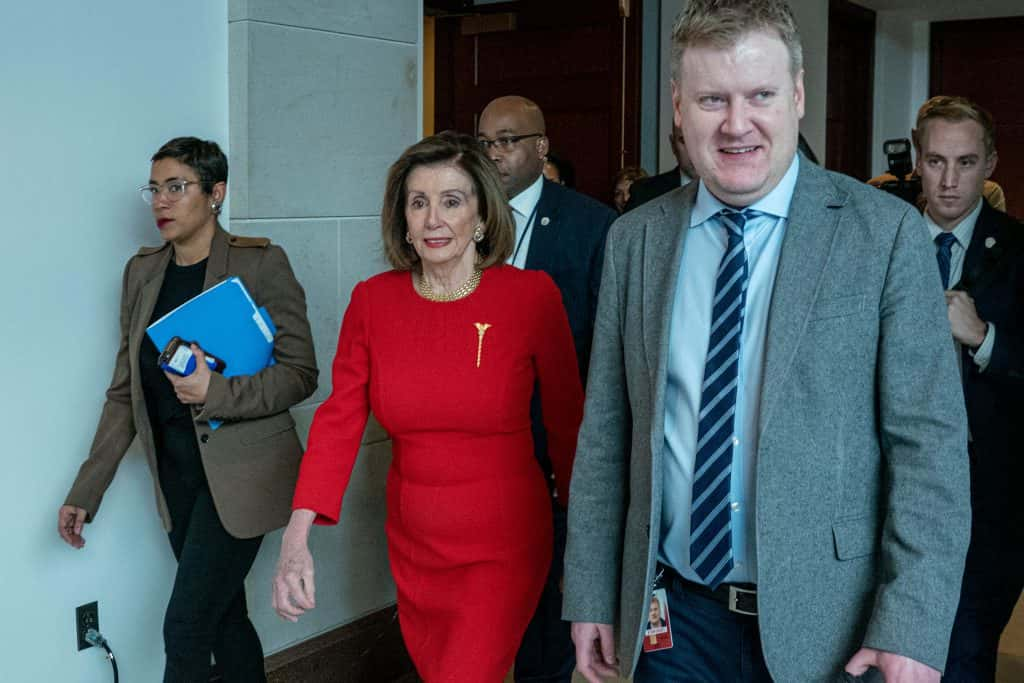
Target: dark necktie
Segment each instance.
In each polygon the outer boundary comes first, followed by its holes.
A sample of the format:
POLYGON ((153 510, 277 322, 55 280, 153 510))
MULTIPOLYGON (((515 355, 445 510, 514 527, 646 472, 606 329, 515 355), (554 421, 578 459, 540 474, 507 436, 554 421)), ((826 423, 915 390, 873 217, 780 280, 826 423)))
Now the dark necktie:
POLYGON ((949 289, 952 252, 952 246, 958 241, 952 232, 942 232, 935 237, 934 241, 937 246, 937 250, 936 254, 940 273, 943 285, 943 289, 949 289))
POLYGON ((692 568, 707 585, 716 588, 733 567, 730 500, 731 478, 735 433, 734 429, 741 342, 748 275, 748 267, 743 237, 744 224, 757 213, 724 210, 718 215, 727 232, 728 244, 717 273, 709 344, 706 358, 699 417, 690 520, 691 529, 689 555, 692 568))

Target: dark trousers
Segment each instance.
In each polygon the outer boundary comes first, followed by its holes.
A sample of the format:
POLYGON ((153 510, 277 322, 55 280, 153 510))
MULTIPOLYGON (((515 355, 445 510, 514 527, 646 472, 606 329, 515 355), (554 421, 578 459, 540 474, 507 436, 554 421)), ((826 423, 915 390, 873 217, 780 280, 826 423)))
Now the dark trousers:
POLYGON ((735 614, 713 599, 687 591, 677 581, 671 581, 665 586, 668 598, 669 622, 673 643, 673 648, 641 654, 633 679, 634 683, 662 683, 667 681, 693 683, 772 683, 764 660, 756 617, 735 614))
POLYGON ((222 526, 205 480, 181 475, 161 467, 161 484, 170 512, 173 527, 168 536, 178 565, 173 589, 164 620, 164 634, 166 658, 164 683, 208 683, 211 674, 210 659, 213 653, 225 683, 262 683, 266 681, 263 665, 263 652, 258 636, 248 616, 244 591, 244 579, 252 565, 263 538, 238 539, 230 535, 222 526))
POLYGON ((992 683, 995 679, 998 645, 1002 633, 1008 623, 1024 585, 1024 554, 1020 545, 1018 529, 1007 529, 1005 519, 997 523, 986 523, 975 520, 965 566, 960 599, 952 632, 944 679, 953 683, 992 683))
POLYGON ((567 514, 560 504, 553 503, 554 551, 550 571, 536 611, 527 628, 515 660, 514 675, 516 681, 522 683, 569 683, 575 666, 575 652, 570 633, 570 623, 561 619, 562 596, 561 585, 564 569, 563 558, 566 544, 567 514))

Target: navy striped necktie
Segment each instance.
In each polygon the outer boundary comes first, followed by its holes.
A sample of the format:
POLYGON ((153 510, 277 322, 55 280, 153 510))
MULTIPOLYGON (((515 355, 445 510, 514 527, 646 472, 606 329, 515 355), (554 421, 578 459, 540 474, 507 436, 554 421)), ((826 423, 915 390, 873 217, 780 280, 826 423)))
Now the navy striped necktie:
POLYGON ((756 216, 756 212, 723 210, 718 215, 727 232, 728 243, 717 273, 709 344, 706 358, 699 417, 690 520, 690 565, 699 577, 712 588, 716 588, 733 567, 730 497, 733 451, 736 444, 735 418, 741 342, 747 286, 749 274, 743 232, 746 222, 756 216))
POLYGON ((950 282, 950 278, 952 251, 953 244, 957 243, 957 239, 952 232, 942 232, 935 237, 934 241, 937 246, 937 250, 936 254, 940 273, 942 280, 943 288, 948 290, 950 282))

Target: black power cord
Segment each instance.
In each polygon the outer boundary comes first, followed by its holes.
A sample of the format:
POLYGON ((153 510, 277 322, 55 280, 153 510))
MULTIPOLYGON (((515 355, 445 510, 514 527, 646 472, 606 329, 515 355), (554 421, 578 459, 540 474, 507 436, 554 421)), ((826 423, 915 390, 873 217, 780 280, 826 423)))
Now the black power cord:
POLYGON ((119 676, 117 664, 113 653, 108 643, 101 633, 91 628, 86 631, 85 640, 92 645, 103 648, 106 652, 106 656, 110 662, 113 670, 114 683, 119 683, 119 676))

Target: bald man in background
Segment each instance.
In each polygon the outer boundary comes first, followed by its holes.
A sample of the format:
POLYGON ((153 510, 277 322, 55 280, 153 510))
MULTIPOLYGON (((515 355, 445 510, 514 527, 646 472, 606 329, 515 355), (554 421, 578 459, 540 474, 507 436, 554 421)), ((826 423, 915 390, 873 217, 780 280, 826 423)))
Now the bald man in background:
MULTIPOLYGON (((605 236, 616 215, 612 209, 591 198, 544 178, 542 172, 549 145, 543 113, 536 103, 520 96, 505 96, 491 101, 480 115, 477 137, 497 166, 510 201, 516 223, 515 249, 509 263, 521 268, 547 271, 559 288, 573 334, 581 378, 586 381, 603 258, 605 236)), ((567 623, 561 619, 561 583, 566 532, 566 516, 564 506, 553 500, 555 544, 551 571, 535 615, 526 632, 515 663, 515 680, 521 683, 560 683, 570 681, 576 658, 567 623)), ((547 453, 546 439, 535 394, 531 410, 536 455, 550 482, 551 468, 547 453)))

